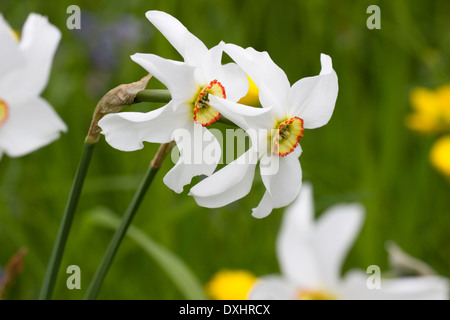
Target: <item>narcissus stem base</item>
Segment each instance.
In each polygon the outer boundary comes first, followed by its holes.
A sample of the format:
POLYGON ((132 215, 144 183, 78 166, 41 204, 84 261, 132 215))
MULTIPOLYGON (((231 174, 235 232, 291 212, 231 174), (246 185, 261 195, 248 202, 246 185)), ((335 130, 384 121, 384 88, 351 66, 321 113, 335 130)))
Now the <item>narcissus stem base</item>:
POLYGON ((96 299, 100 290, 102 284, 111 265, 121 243, 137 211, 145 196, 145 195, 158 171, 161 166, 166 155, 170 153, 175 144, 174 142, 169 142, 171 143, 162 144, 151 163, 139 187, 133 197, 122 219, 119 227, 116 231, 102 260, 101 264, 94 277, 88 289, 85 300, 91 300, 96 299))
POLYGON ((85 179, 96 143, 85 142, 82 155, 72 186, 60 226, 58 232, 44 280, 39 299, 44 300, 50 299, 53 291, 67 240, 75 213, 85 179))

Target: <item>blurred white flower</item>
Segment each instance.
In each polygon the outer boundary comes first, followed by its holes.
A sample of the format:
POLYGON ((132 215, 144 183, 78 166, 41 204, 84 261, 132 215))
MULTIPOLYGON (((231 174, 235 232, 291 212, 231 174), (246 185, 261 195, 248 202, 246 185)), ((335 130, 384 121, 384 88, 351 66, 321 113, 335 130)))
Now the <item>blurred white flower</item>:
POLYGON ((253 209, 253 216, 259 218, 269 215, 274 208, 279 208, 289 205, 297 196, 302 184, 302 171, 298 158, 302 151, 299 142, 305 128, 311 129, 323 126, 331 119, 338 93, 338 81, 329 56, 321 54, 322 69, 319 75, 301 79, 291 87, 285 72, 273 62, 267 52, 259 52, 251 48, 244 49, 227 43, 224 50, 249 76, 259 89, 259 96, 262 108, 253 108, 216 97, 210 97, 216 109, 247 132, 252 140, 252 147, 237 159, 213 175, 203 180, 191 189, 191 194, 199 205, 212 208, 226 205, 247 195, 251 188, 257 161, 254 159, 259 159, 261 175, 266 191, 257 208, 253 209))
POLYGON ((0 13, 0 158, 4 152, 10 157, 19 157, 34 151, 58 139, 61 131, 65 132, 67 127, 46 100, 40 97, 47 84, 52 64, 53 58, 61 37, 60 31, 54 26, 49 23, 47 18, 37 14, 31 13, 25 22, 20 40, 0 13))
POLYGON ((197 37, 192 34, 175 18, 163 12, 157 11, 149 11, 145 15, 155 27, 161 32, 180 54, 184 58, 184 62, 165 59, 153 54, 144 54, 138 53, 132 56, 132 60, 139 64, 168 88, 172 98, 171 102, 161 108, 147 113, 127 112, 107 115, 99 123, 106 140, 112 147, 124 151, 131 151, 143 148, 142 141, 157 143, 166 143, 175 139, 181 154, 181 158, 171 170, 164 176, 164 181, 167 186, 178 193, 182 192, 184 185, 189 184, 193 177, 199 175, 209 175, 213 173, 220 159, 220 146, 217 139, 205 128, 220 118, 220 114, 215 108, 211 100, 211 96, 219 96, 236 102, 247 93, 249 86, 247 77, 239 67, 234 63, 222 65, 223 42, 209 50, 197 37), (203 159, 203 161, 192 161, 191 156, 203 158, 202 151, 207 148, 216 150, 212 159, 203 159))
POLYGON ((361 270, 350 270, 341 278, 341 269, 345 258, 362 226, 364 215, 364 208, 358 204, 344 204, 336 205, 326 211, 315 222, 312 191, 312 187, 305 183, 298 198, 285 212, 277 242, 277 254, 282 276, 272 275, 261 277, 251 290, 249 295, 249 299, 277 299, 288 300, 292 299, 309 300, 334 299, 349 300, 378 299, 394 299, 398 300, 421 299, 448 299, 448 280, 438 276, 421 276, 394 278, 380 278, 380 288, 369 288, 367 282, 370 275, 361 270))

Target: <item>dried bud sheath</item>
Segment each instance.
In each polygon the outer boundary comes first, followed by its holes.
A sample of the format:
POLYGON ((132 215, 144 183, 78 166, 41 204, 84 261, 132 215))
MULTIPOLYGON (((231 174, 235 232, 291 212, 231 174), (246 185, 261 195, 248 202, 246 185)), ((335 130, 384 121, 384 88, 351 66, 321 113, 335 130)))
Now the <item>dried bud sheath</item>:
POLYGON ((126 106, 132 105, 134 103, 137 93, 145 89, 151 77, 151 73, 139 80, 139 81, 128 84, 122 84, 106 93, 96 106, 86 140, 87 143, 97 143, 100 137, 101 129, 98 125, 98 122, 106 115, 112 113, 116 113, 122 110, 126 106))

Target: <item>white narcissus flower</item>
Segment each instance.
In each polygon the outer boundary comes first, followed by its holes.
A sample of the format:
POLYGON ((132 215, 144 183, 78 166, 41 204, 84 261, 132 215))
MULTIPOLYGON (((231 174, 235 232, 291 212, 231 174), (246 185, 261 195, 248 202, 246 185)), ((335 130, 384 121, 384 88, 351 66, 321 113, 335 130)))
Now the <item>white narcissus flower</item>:
POLYGON ((210 97, 216 109, 247 132, 251 136, 252 146, 248 151, 231 163, 193 187, 190 192, 200 206, 213 208, 225 205, 241 198, 248 194, 252 186, 257 159, 260 159, 260 171, 266 191, 257 208, 253 209, 253 216, 259 218, 269 215, 273 209, 289 205, 297 196, 302 184, 302 172, 298 158, 302 152, 299 142, 304 132, 304 128, 311 129, 325 125, 331 119, 338 93, 338 81, 329 56, 321 54, 322 69, 319 75, 301 79, 291 87, 285 72, 273 62, 267 52, 259 52, 251 48, 244 49, 228 43, 223 50, 249 75, 259 89, 259 96, 262 108, 253 108, 216 97, 210 97))
POLYGON ((336 205, 326 211, 315 221, 312 188, 309 184, 305 183, 298 198, 285 212, 276 244, 277 256, 282 276, 276 275, 261 277, 256 283, 249 293, 249 299, 274 299, 289 300, 293 299, 308 300, 338 299, 345 300, 384 299, 408 300, 413 299, 447 299, 448 289, 448 280, 438 276, 423 276, 396 278, 389 279, 381 278, 380 283, 380 288, 368 288, 368 278, 373 274, 358 270, 350 270, 341 278, 341 270, 344 260, 361 228, 364 217, 364 208, 358 204, 342 204, 336 205))
POLYGON ((157 143, 167 143, 175 138, 182 157, 165 176, 164 181, 167 186, 178 193, 182 192, 184 186, 189 183, 194 176, 201 175, 209 175, 213 173, 221 157, 220 146, 216 138, 206 128, 220 118, 220 114, 214 107, 210 97, 216 96, 236 102, 248 92, 248 84, 247 77, 239 67, 234 63, 222 65, 223 42, 209 50, 197 37, 192 34, 175 18, 163 12, 157 11, 148 11, 145 17, 161 32, 180 54, 184 58, 184 62, 168 60, 153 54, 136 54, 131 57, 133 61, 139 64, 168 88, 172 98, 171 102, 161 108, 147 113, 127 112, 107 115, 99 123, 106 140, 112 147, 124 151, 131 151, 143 148, 143 141, 157 143), (215 154, 209 159, 203 159, 202 151, 207 148, 215 150, 215 154))
POLYGON ((61 131, 65 132, 67 128, 65 124, 56 113, 46 100, 40 97, 47 84, 52 64, 53 58, 61 37, 60 31, 48 22, 47 18, 33 13, 28 16, 24 26, 20 40, 0 13, 0 159, 4 152, 11 157, 20 157, 36 150, 58 139, 61 131))

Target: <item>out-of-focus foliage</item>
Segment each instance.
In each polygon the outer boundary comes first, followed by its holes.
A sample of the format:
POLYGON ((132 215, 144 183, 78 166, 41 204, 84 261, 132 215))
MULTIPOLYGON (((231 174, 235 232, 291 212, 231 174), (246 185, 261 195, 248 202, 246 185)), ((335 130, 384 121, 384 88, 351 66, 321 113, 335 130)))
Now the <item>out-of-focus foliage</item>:
MULTIPOLYGON (((405 125, 405 117, 412 112, 409 95, 413 87, 435 88, 450 81, 450 3, 445 0, 423 1, 376 1, 381 10, 381 29, 368 30, 366 8, 374 1, 326 0, 271 1, 267 0, 227 1, 192 0, 188 1, 151 0, 145 1, 31 1, 1 0, 0 11, 13 28, 19 29, 31 11, 43 14, 62 31, 63 37, 56 55, 49 84, 43 95, 55 108, 69 127, 69 131, 53 144, 25 157, 17 159, 3 158, 0 163, 0 265, 5 265, 10 257, 22 247, 27 247, 24 269, 8 292, 9 299, 33 299, 37 298, 94 107, 103 94, 119 84, 136 81, 146 73, 128 57, 136 52, 153 53, 170 59, 182 59, 168 42, 145 18, 145 11, 153 9, 162 10, 176 17, 209 47, 223 41, 268 52, 293 83, 300 78, 317 74, 320 69, 319 53, 330 55, 339 78, 340 90, 334 114, 328 125, 316 130, 306 130, 301 142, 303 153, 301 157, 304 179, 313 183, 317 213, 337 202, 361 202, 367 209, 364 227, 345 264, 344 271, 350 267, 363 268, 376 263, 383 270, 389 268, 385 246, 386 240, 393 240, 411 255, 426 262, 440 274, 450 277, 450 199, 450 182, 433 168, 429 161, 429 153, 434 139, 411 131, 405 125), (68 5, 77 5, 81 8, 82 30, 69 30, 66 26, 68 5)), ((260 180, 256 180, 250 196, 220 209, 199 208, 187 194, 188 189, 179 195, 166 188, 161 179, 173 164, 166 160, 133 223, 156 241, 178 255, 205 284, 218 269, 246 269, 257 275, 279 272, 274 248, 283 209, 275 210, 268 218, 257 220, 251 216, 251 209, 257 205, 264 190, 260 180)), ((82 298, 112 236, 112 231, 92 223, 89 213, 94 207, 104 206, 118 213, 123 213, 158 146, 149 144, 142 150, 127 153, 114 150, 102 139, 95 152, 64 257, 54 296, 61 299, 78 299, 82 298), (65 267, 77 264, 81 269, 81 290, 67 290, 65 267)), ((99 299, 178 299, 184 298, 160 267, 134 242, 126 237, 108 274, 99 299)), ((149 103, 130 107, 134 111, 149 111, 149 103)), ((157 80, 151 79, 148 88, 164 88, 157 80)))

